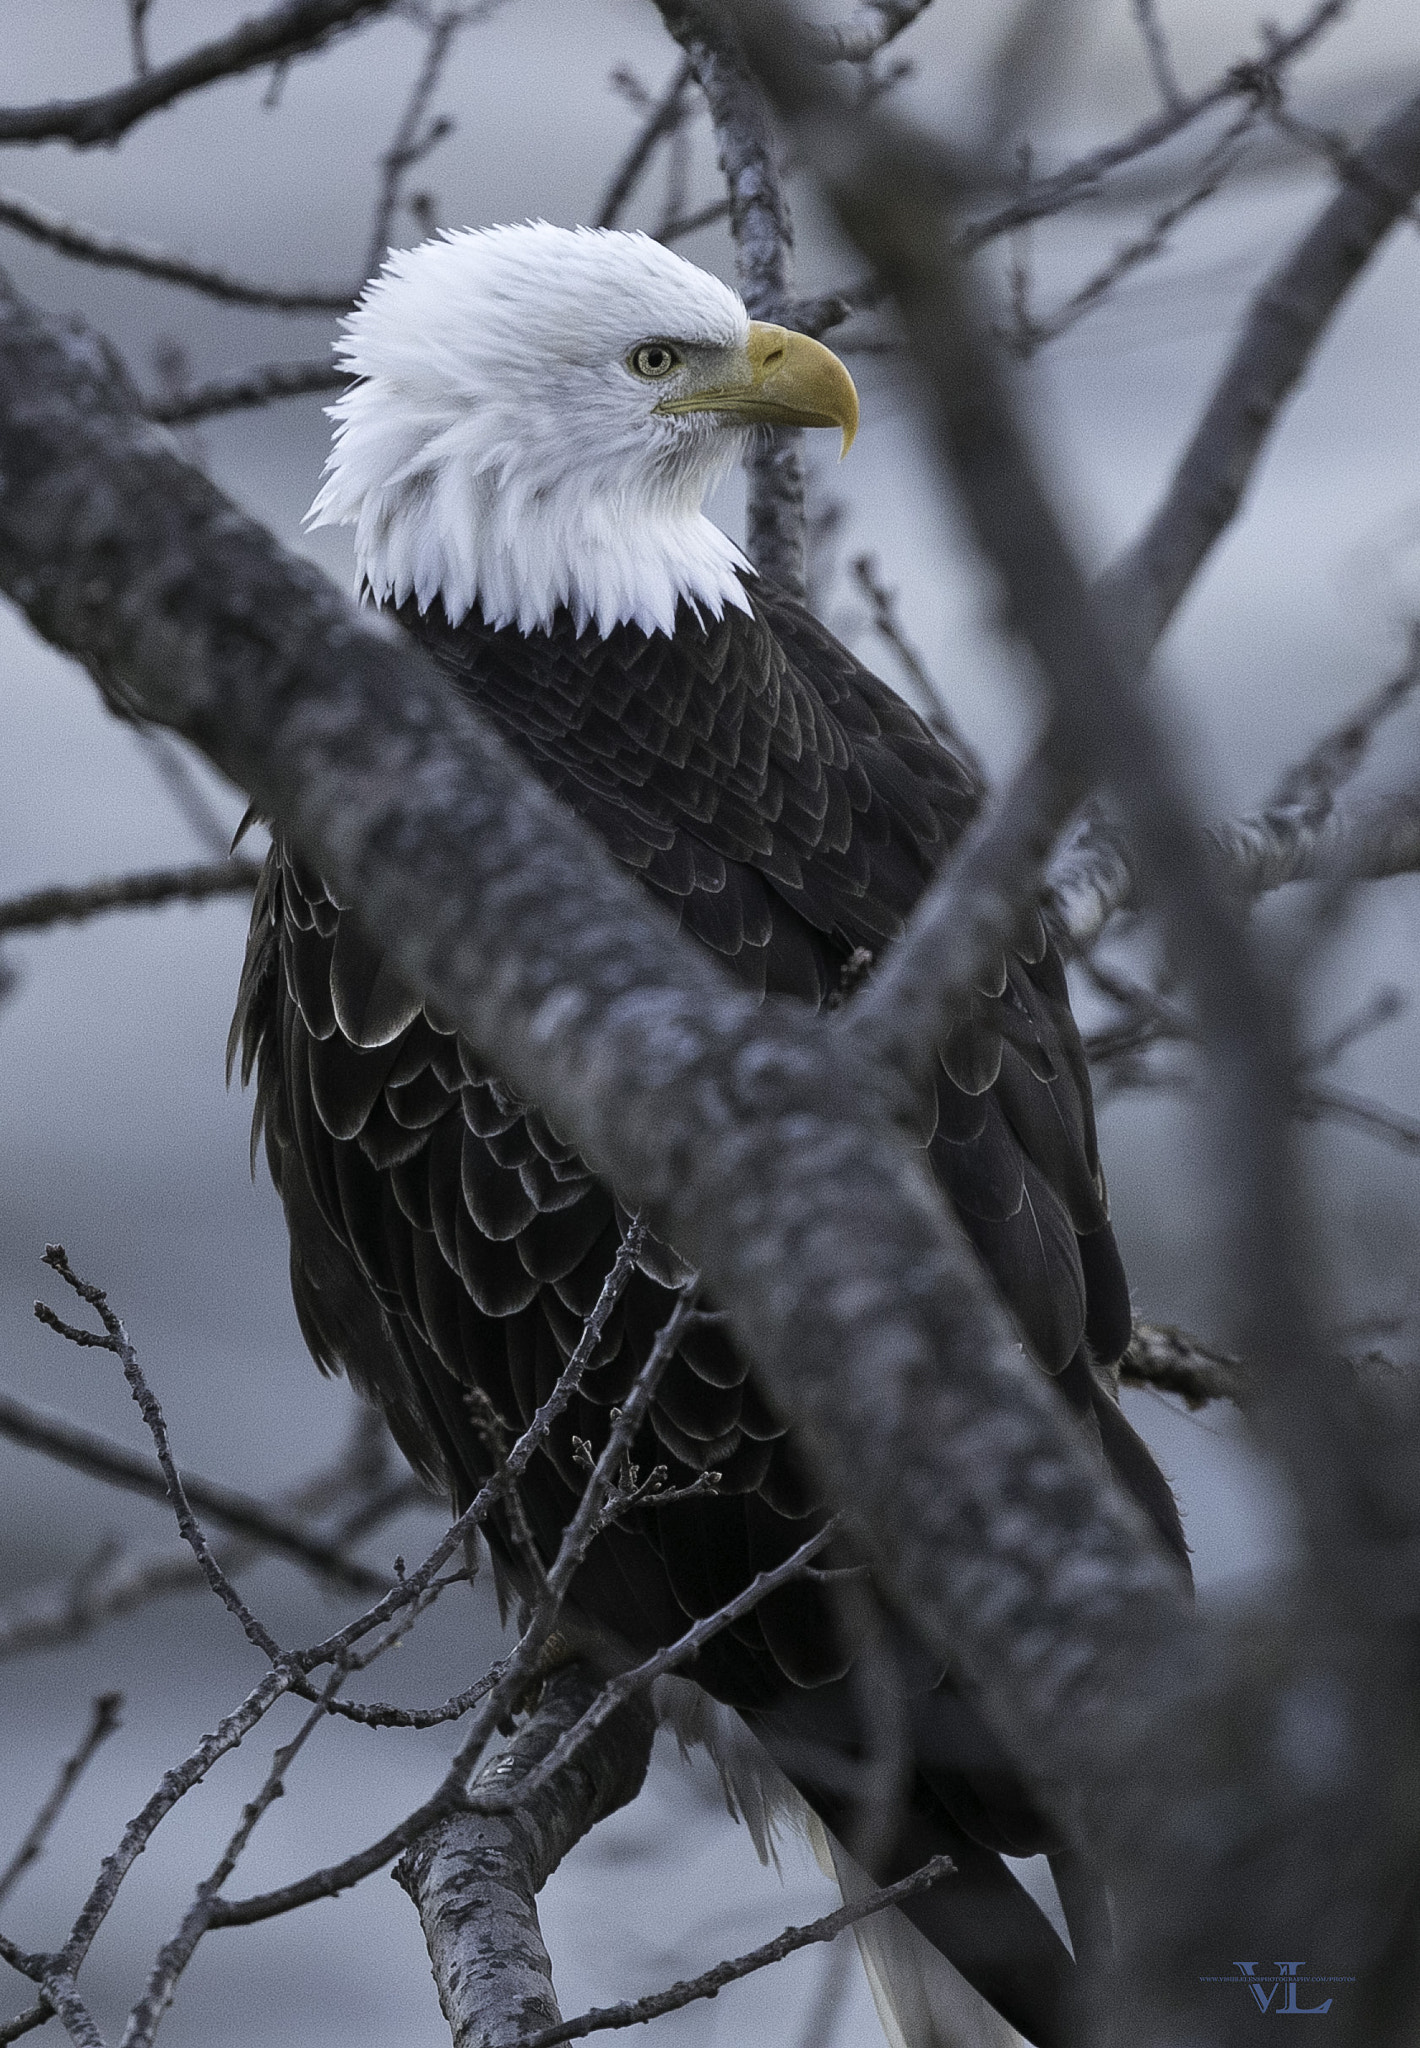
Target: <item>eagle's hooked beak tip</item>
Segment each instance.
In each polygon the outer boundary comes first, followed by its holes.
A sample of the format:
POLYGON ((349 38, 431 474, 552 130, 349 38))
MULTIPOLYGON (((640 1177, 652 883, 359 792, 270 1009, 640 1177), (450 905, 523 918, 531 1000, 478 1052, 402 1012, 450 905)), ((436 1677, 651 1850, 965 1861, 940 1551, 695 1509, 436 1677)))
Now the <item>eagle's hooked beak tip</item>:
POLYGON ((840 460, 846 455, 856 436, 859 418, 858 396, 852 378, 840 359, 821 343, 811 337, 768 323, 752 322, 745 349, 749 373, 747 381, 705 389, 665 401, 655 409, 668 414, 710 410, 750 424, 840 428, 842 437, 840 460))

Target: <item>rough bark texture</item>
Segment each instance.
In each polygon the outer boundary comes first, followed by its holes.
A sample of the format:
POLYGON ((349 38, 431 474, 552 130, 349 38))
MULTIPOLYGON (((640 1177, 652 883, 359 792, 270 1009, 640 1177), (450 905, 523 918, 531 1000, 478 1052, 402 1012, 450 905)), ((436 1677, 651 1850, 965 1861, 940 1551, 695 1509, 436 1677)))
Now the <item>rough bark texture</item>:
MULTIPOLYGON (((509 1815, 458 1814, 432 1828, 395 1866, 393 1874, 414 1901, 424 1928, 440 2002, 457 2048, 509 2048, 562 2018, 553 1992, 551 1964, 540 1933, 534 1898, 566 1854, 597 1822, 635 1798, 645 1777, 655 1720, 643 1699, 622 1708, 555 1778, 509 1815)), ((523 1777, 592 1704, 601 1680, 583 1664, 562 1667, 547 1680, 539 1706, 506 1750, 483 1769, 474 1785, 494 1782, 502 1789, 523 1777)))
POLYGON ((116 369, 91 335, 55 330, 9 295, 0 307, 0 389, 19 395, 0 418, 0 581, 46 637, 85 660, 113 700, 184 732, 299 837, 416 984, 433 992, 499 1072, 544 1109, 595 1167, 698 1265, 780 1405, 802 1426, 836 1497, 872 1528, 885 1575, 930 1638, 988 1677, 1016 1745, 1052 1777, 1068 1769, 1075 1693, 1093 1690, 1133 1638, 1179 1621, 1179 1588, 1131 1505, 1111 1490, 1020 1342, 892 1115, 896 1099, 838 1029, 735 993, 706 957, 683 944, 597 845, 450 696, 414 648, 283 551, 137 419, 116 369))
MULTIPOLYGON (((686 53, 710 111, 729 196, 740 292, 753 318, 773 323, 792 322, 792 224, 780 174, 776 140, 766 102, 746 63, 738 34, 716 0, 657 0, 666 27, 686 53)), ((797 597, 804 595, 805 573, 803 434, 799 429, 769 429, 748 465, 745 547, 759 573, 797 597)))

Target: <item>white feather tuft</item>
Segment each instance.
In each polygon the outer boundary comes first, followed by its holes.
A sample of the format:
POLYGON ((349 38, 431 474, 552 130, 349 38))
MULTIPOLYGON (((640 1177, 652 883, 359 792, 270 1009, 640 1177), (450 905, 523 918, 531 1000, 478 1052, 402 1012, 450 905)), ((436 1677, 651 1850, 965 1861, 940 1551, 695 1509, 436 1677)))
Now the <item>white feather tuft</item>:
POLYGON ((592 621, 603 635, 622 622, 670 633, 681 600, 718 619, 727 605, 750 609, 740 577, 752 573, 739 550, 701 512, 704 496, 744 452, 747 431, 712 414, 657 416, 657 389, 633 378, 624 359, 639 341, 658 337, 742 349, 750 326, 744 304, 727 285, 643 235, 535 223, 448 233, 391 257, 343 324, 338 359, 360 381, 329 410, 338 425, 325 479, 307 523, 354 527, 359 577, 378 603, 441 602, 455 624, 476 604, 492 625, 546 630, 559 606, 568 608, 579 631, 592 621))
MULTIPOLYGON (((658 1718, 675 1733, 683 1756, 704 1747, 718 1773, 731 1817, 745 1822, 761 1861, 778 1867, 777 1836, 784 1831, 806 1837, 824 1874, 836 1882, 846 1903, 854 1903, 875 1887, 869 1877, 825 1827, 742 1720, 692 1681, 666 1675, 656 1681, 651 1695, 658 1718)), ((889 2048, 1028 2048, 1018 2033, 897 1908, 888 1908, 855 1924, 853 1930, 868 1983, 889 2048)))

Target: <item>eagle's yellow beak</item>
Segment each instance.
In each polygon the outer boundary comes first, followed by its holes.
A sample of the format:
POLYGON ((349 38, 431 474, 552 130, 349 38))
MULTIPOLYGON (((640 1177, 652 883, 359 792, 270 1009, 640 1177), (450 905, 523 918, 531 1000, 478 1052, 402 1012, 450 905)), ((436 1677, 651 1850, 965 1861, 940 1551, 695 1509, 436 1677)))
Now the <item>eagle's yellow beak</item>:
POLYGON ((743 379, 668 398, 654 408, 662 415, 714 410, 754 424, 841 428, 843 456, 855 438, 859 415, 858 397, 851 377, 841 361, 819 341, 775 325, 756 322, 750 325, 746 351, 748 375, 743 379))

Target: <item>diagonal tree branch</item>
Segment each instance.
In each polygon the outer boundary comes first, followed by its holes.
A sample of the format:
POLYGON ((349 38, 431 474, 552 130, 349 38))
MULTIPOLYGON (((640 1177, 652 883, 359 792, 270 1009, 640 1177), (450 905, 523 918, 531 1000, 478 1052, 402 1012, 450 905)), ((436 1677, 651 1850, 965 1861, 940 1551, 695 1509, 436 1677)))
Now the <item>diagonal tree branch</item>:
POLYGON ((123 270, 182 287, 219 301, 278 312, 297 313, 343 312, 349 309, 350 293, 328 289, 268 286, 238 277, 218 267, 186 259, 135 238, 117 237, 102 229, 74 221, 26 195, 0 187, 0 223, 41 244, 98 267, 123 270))
MULTIPOLYGON (((389 1589, 390 1579, 349 1557, 338 1544, 327 1541, 295 1517, 278 1512, 252 1496, 185 1471, 181 1473, 182 1487, 191 1504, 220 1524, 303 1566, 321 1577, 355 1591, 379 1594, 389 1589)), ((169 1498, 166 1481, 156 1463, 121 1444, 0 1391, 0 1436, 131 1492, 166 1504, 169 1498)))
POLYGON ((299 837, 416 984, 430 990, 513 1085, 544 1106, 599 1171, 697 1264, 774 1395, 824 1462, 831 1498, 860 1512, 885 1572, 932 1641, 950 1646, 1013 1699, 1047 1762, 1075 1721, 1068 1700, 1098 1681, 1125 1641, 1180 1625, 1180 1589, 1131 1506, 1100 1486, 1096 1465, 1032 1367, 863 1065, 836 1030, 758 1006, 729 987, 711 961, 682 944, 601 849, 453 699, 421 657, 282 551, 134 419, 133 396, 94 340, 47 327, 11 294, 0 306, 0 579, 47 637, 81 655, 117 700, 184 732, 299 837), (1082 1573, 1057 1569, 1065 1554, 1091 1560, 1082 1573))
POLYGON ((1416 96, 1379 124, 1356 155, 1366 177, 1346 180, 1312 227, 1257 294, 1235 347, 1158 510, 1139 539, 1103 578, 1102 595, 1135 645, 1148 649, 1160 637, 1213 547, 1238 510, 1280 410, 1297 387, 1335 311, 1389 230, 1405 214, 1420 187, 1420 99, 1416 96))
POLYGON ((218 896, 251 894, 260 873, 259 863, 243 858, 233 858, 215 863, 203 863, 177 869, 161 869, 97 881, 83 886, 48 888, 0 901, 0 934, 47 929, 57 924, 83 922, 94 916, 121 909, 154 907, 172 901, 200 902, 218 896))
POLYGON ((80 148, 114 143, 149 114, 213 82, 318 49, 337 36, 392 10, 396 0, 286 0, 265 14, 242 21, 235 30, 193 50, 168 65, 141 73, 126 85, 86 99, 54 102, 23 108, 0 108, 0 145, 62 139, 80 148))
POLYGON ((162 425, 185 425, 230 412, 260 408, 277 400, 342 389, 349 381, 348 374, 326 359, 305 362, 277 363, 258 368, 230 379, 215 381, 169 397, 146 400, 144 409, 148 418, 162 425))

